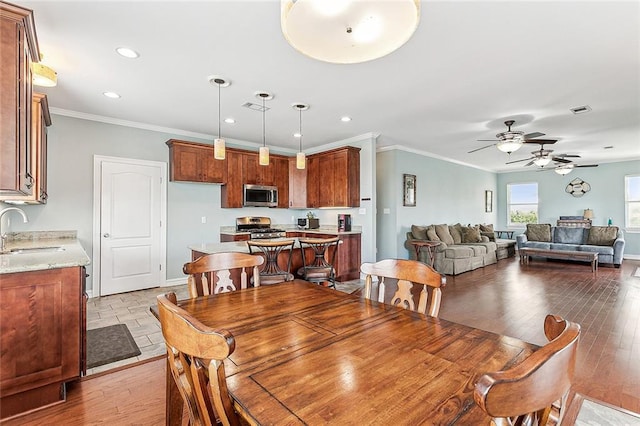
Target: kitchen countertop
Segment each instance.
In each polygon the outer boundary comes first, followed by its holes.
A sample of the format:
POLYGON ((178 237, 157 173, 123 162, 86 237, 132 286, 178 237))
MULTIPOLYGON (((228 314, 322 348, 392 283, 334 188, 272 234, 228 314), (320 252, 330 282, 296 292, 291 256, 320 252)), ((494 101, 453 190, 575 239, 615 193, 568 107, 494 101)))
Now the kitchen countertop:
POLYGON ((75 231, 57 231, 53 232, 39 231, 32 232, 9 233, 5 245, 6 250, 26 249, 21 254, 0 254, 0 274, 4 274, 70 267, 90 265, 90 259, 78 240, 75 231), (51 250, 38 251, 39 248, 51 248, 51 250))
MULTIPOLYGON (((272 224, 271 227, 277 229, 282 229, 288 232, 303 232, 309 234, 315 233, 320 234, 333 234, 337 235, 354 234, 362 234, 362 226, 352 226, 352 231, 338 231, 337 226, 322 226, 316 229, 299 228, 295 225, 290 225, 272 224)), ((235 226, 222 226, 220 229, 220 234, 231 235, 248 235, 250 232, 237 232, 235 226)))

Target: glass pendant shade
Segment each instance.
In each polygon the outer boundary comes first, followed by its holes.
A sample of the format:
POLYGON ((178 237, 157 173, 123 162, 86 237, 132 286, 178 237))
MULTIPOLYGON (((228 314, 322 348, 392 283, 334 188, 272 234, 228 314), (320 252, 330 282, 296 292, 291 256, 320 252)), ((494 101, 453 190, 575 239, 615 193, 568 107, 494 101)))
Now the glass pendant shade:
POLYGON ((511 139, 509 140, 499 141, 496 146, 500 151, 505 152, 509 154, 513 152, 519 150, 522 145, 522 141, 519 139, 511 139))
POLYGON ((543 167, 550 163, 551 161, 552 160, 548 157, 541 157, 534 160, 534 163, 536 166, 543 167))
POLYGON ((216 138, 214 142, 214 158, 218 160, 224 160, 226 157, 226 153, 225 140, 221 138, 216 138))
POLYGON ((296 156, 296 165, 297 169, 305 169, 306 165, 306 156, 304 152, 298 152, 296 156))
POLYGON ((263 146, 259 148, 259 164, 265 166, 269 165, 269 148, 265 146, 263 146))
POLYGON ((571 172, 572 171, 572 167, 562 167, 562 166, 555 169, 554 170, 557 174, 561 175, 565 175, 571 172))

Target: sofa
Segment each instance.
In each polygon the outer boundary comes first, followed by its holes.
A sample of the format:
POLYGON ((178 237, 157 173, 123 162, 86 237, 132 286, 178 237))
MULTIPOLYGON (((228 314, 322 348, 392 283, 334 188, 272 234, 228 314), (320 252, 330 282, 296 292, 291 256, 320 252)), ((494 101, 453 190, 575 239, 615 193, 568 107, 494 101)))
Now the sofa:
POLYGON ((417 256, 414 246, 410 242, 417 240, 435 241, 440 244, 432 250, 434 254, 433 265, 434 269, 442 274, 455 275, 489 265, 497 263, 497 246, 495 241, 489 241, 489 237, 481 235, 479 226, 470 226, 440 224, 436 225, 422 226, 412 225, 411 232, 407 232, 407 238, 404 244, 409 253, 409 258, 431 264, 428 253, 426 248, 421 248, 417 256))
POLYGON ((527 228, 524 234, 516 236, 516 240, 518 249, 526 247, 550 250, 560 250, 598 252, 598 263, 611 264, 618 268, 622 264, 625 242, 622 230, 615 226, 594 226, 587 228, 553 226, 549 224, 527 224, 527 228))

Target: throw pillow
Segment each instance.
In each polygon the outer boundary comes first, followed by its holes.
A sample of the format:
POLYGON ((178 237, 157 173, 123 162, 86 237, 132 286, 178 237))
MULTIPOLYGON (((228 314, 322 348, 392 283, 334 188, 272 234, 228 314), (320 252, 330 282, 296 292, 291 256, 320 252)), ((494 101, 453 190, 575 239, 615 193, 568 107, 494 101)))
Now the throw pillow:
POLYGON ((583 244, 583 237, 585 228, 559 227, 555 227, 554 240, 555 243, 574 244, 583 244))
POLYGON ((427 227, 427 232, 426 230, 427 235, 427 239, 430 241, 437 241, 437 242, 441 241, 437 234, 435 230, 435 226, 433 225, 431 225, 427 227))
POLYGON ((481 232, 494 232, 494 228, 493 224, 489 224, 485 225, 484 224, 480 224, 479 227, 481 232))
POLYGON ((589 230, 589 235, 587 241, 587 245, 609 246, 613 246, 614 243, 617 237, 618 227, 614 226, 592 226, 589 230))
POLYGON ((527 224, 527 227, 525 233, 529 241, 551 242, 551 224, 527 224))
POLYGON ((460 223, 459 223, 449 227, 449 230, 452 237, 454 241, 454 244, 459 244, 462 242, 462 238, 461 229, 462 227, 460 223))
POLYGON ((474 243, 481 242, 481 236, 479 228, 475 227, 462 227, 462 243, 474 243))
POLYGON ((453 245, 454 243, 453 237, 451 235, 449 231, 449 226, 446 224, 442 224, 438 225, 435 225, 435 229, 436 233, 441 241, 446 244, 449 245, 453 245))
POLYGON ((427 238, 427 227, 423 226, 419 226, 413 225, 411 227, 411 232, 414 239, 426 240, 427 238))

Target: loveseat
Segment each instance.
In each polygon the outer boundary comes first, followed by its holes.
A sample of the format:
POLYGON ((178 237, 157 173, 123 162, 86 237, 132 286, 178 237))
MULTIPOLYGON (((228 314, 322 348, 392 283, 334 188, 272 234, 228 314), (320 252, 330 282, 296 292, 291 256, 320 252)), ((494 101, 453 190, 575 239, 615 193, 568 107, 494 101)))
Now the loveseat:
POLYGON ((404 244, 409 253, 409 258, 431 264, 426 248, 421 248, 418 257, 411 241, 416 240, 422 240, 439 242, 438 246, 433 249, 434 254, 433 265, 434 269, 442 274, 455 275, 491 264, 495 264, 497 260, 496 252, 497 248, 496 242, 490 241, 488 237, 481 235, 479 227, 463 226, 459 224, 454 225, 440 224, 441 225, 418 226, 412 225, 411 232, 407 232, 407 239, 404 244))
POLYGON ((516 240, 518 249, 525 247, 553 250, 598 252, 598 263, 611 264, 619 268, 622 262, 625 243, 622 230, 615 226, 593 226, 589 228, 561 227, 548 224, 528 224, 525 233, 517 236, 516 240))

